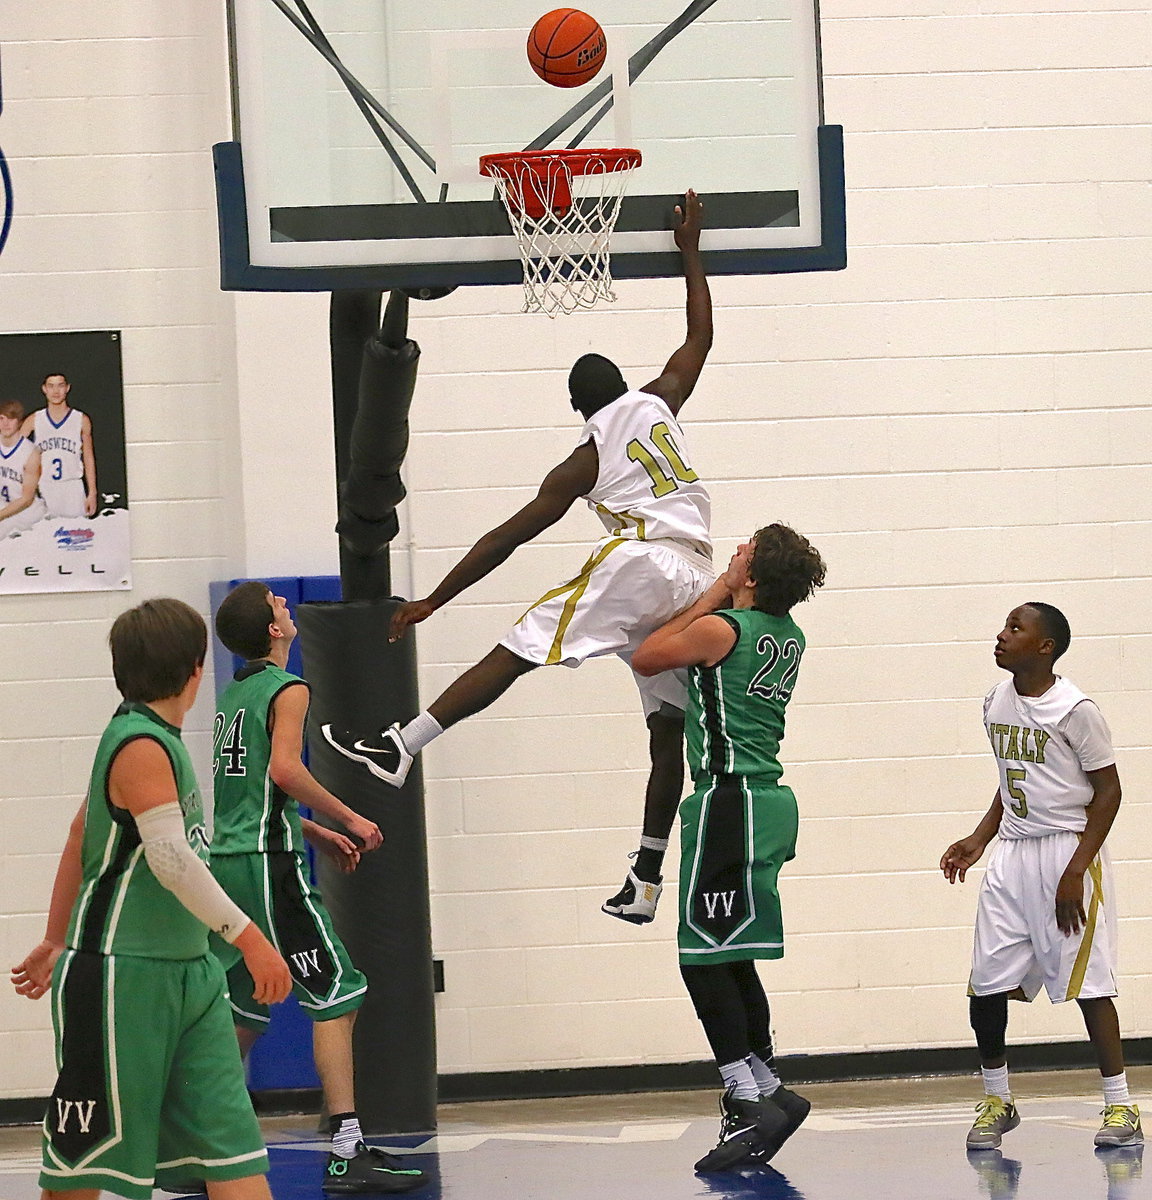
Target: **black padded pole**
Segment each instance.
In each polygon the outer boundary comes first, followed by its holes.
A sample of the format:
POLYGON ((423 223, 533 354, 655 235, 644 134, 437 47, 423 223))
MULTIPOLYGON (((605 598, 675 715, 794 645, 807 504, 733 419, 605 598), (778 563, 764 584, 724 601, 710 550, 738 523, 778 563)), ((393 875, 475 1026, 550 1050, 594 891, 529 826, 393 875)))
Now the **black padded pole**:
POLYGON ((377 823, 385 836, 384 846, 363 858, 357 872, 344 876, 325 860, 318 863, 322 890, 336 926, 354 961, 369 978, 369 993, 355 1027, 356 1102, 362 1128, 372 1134, 427 1131, 436 1124, 436 1066, 433 977, 422 778, 418 757, 402 789, 393 789, 332 750, 318 733, 324 722, 368 731, 411 718, 417 711, 415 644, 411 637, 389 645, 385 633, 395 601, 300 605, 297 611, 305 674, 313 690, 308 740, 310 769, 326 787, 356 811, 377 823))
POLYGON ((416 381, 420 352, 418 345, 407 336, 408 297, 401 291, 392 291, 381 324, 379 292, 333 292, 330 311, 330 329, 339 505, 337 532, 340 538, 341 573, 344 599, 382 599, 391 593, 391 574, 387 547, 399 530, 396 507, 406 494, 400 473, 409 442, 408 416, 416 381))

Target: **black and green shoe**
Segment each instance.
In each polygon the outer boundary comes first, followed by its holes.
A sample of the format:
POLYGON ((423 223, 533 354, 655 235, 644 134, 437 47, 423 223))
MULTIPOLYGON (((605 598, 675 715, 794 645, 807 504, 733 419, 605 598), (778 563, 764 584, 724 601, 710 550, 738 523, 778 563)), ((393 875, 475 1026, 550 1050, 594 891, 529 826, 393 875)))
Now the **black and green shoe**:
POLYGON ((321 1189, 327 1193, 400 1193, 417 1189, 428 1182, 427 1174, 417 1168, 405 1166, 402 1160, 376 1147, 371 1147, 360 1141, 355 1156, 349 1159, 330 1152, 321 1189))

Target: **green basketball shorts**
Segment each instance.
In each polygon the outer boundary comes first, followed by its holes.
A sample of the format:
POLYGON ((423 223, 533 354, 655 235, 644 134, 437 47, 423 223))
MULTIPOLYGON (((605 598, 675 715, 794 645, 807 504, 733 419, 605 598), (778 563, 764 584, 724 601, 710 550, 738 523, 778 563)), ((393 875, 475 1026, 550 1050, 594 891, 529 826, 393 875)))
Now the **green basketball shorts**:
POLYGON ((52 999, 59 1076, 45 1115, 41 1187, 52 1190, 105 1189, 134 1200, 149 1200, 154 1186, 192 1177, 220 1182, 266 1173, 268 1158, 247 1091, 220 963, 211 955, 185 961, 103 955, 67 950, 58 961, 53 980, 52 999))
POLYGON ((719 963, 757 958, 782 958, 785 946, 777 877, 783 864, 794 857, 799 817, 792 789, 774 783, 761 785, 742 776, 718 776, 701 781, 681 805, 681 852, 678 941, 680 962, 688 964, 719 963))
MULTIPOLYGON (((291 851, 212 856, 211 865, 213 875, 236 904, 257 924, 287 961, 293 980, 293 991, 303 1009, 315 1021, 331 1020, 361 1007, 367 995, 367 979, 353 964, 336 932, 318 891, 304 878, 302 858, 291 851)), ((252 980, 238 950, 212 934, 209 945, 227 970, 228 995, 236 1023, 261 1032, 269 1022, 269 1008, 254 1001, 252 980)))

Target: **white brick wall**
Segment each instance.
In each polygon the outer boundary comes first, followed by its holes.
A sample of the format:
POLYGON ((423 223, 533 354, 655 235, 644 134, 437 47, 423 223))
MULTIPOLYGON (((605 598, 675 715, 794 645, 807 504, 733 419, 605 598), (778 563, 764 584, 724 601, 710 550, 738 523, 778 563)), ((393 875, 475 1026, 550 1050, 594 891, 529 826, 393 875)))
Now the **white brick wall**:
MULTIPOLYGON (((810 639, 783 754, 803 811, 799 856, 784 878, 789 957, 763 970, 783 1051, 968 1044, 963 992, 976 882, 949 890, 934 867, 945 844, 970 830, 995 784, 979 721, 979 697, 996 678, 988 649, 1007 609, 1024 599, 1049 598, 1067 611, 1076 637, 1066 670, 1102 703, 1115 731, 1127 800, 1111 842, 1123 914, 1121 1024, 1128 1035, 1152 1034, 1152 842, 1148 834, 1152 477, 1150 439, 1152 144, 1147 131, 1152 18, 1143 8, 1031 1, 828 0, 823 6, 827 114, 846 126, 850 268, 840 275, 715 279, 717 345, 685 417, 695 464, 712 483, 720 555, 760 521, 783 518, 811 535, 830 563, 828 588, 798 615, 810 639)), ((118 1, 64 14, 42 4, 14 10, 5 26, 2 144, 12 164, 20 211, 1 264, 0 329, 123 328, 137 598, 169 591, 205 608, 210 578, 335 569, 325 297, 224 297, 218 292, 209 145, 226 134, 223 33, 189 0, 118 1), (270 521, 290 488, 307 493, 288 544, 270 521)), ((426 754, 435 950, 446 960, 447 991, 438 1001, 441 1069, 463 1071, 674 1060, 707 1054, 676 973, 672 904, 655 927, 634 931, 599 914, 633 847, 645 769, 645 738, 628 673, 611 662, 529 676, 489 711, 443 737, 426 754)), ((424 348, 396 579, 424 593, 477 537, 524 501, 576 432, 562 387, 568 363, 590 348, 615 357, 634 384, 652 377, 682 334, 681 284, 623 282, 616 308, 555 322, 519 316, 515 289, 474 289, 413 309, 412 332, 424 348)), ((6 668, 0 687, 0 817, 4 830, 0 942, 11 963, 38 937, 55 857, 113 694, 101 646, 110 619, 130 598, 115 596, 0 597, 6 668)), ((577 568, 597 525, 575 512, 420 630, 421 690, 426 701, 495 641, 525 603, 577 568)), ((1 1096, 43 1094, 52 1083, 47 1010, 0 992, 1 1096)), ((1080 1037, 1078 1014, 1042 1004, 1013 1011, 1012 1035, 1032 1039, 1080 1037)), ((190 738, 200 767, 206 760, 206 706, 199 706, 190 738)))

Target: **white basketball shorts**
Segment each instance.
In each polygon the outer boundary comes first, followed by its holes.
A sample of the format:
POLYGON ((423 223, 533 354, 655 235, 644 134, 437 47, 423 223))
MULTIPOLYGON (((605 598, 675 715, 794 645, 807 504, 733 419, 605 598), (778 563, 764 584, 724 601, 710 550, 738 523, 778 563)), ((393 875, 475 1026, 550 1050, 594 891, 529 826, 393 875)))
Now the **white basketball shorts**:
POLYGON ((83 479, 67 479, 55 481, 42 477, 39 486, 40 493, 46 504, 50 515, 55 517, 80 518, 85 517, 85 506, 86 494, 83 479))
POLYGON ((42 499, 36 497, 28 508, 0 521, 0 540, 29 529, 47 515, 47 509, 42 499))
MULTIPOLYGON (((714 573, 708 560, 676 543, 610 537, 599 542, 577 576, 548 592, 528 610, 500 643, 522 659, 542 665, 560 664, 574 668, 590 657, 615 654, 629 664, 633 653, 649 633, 689 606, 713 582, 714 573)), ((634 673, 646 717, 667 703, 683 711, 687 694, 687 671, 671 671, 647 679, 634 673)))
POLYGON ((970 994, 989 995, 1019 990, 1031 1001, 1043 985, 1052 1002, 1116 996, 1116 923, 1110 862, 1104 847, 1085 874, 1083 907, 1087 919, 1079 933, 1065 937, 1055 922, 1055 896, 1058 883, 1079 842, 1076 832, 1064 831, 1037 837, 999 840, 992 853, 979 896, 970 984, 970 994))

